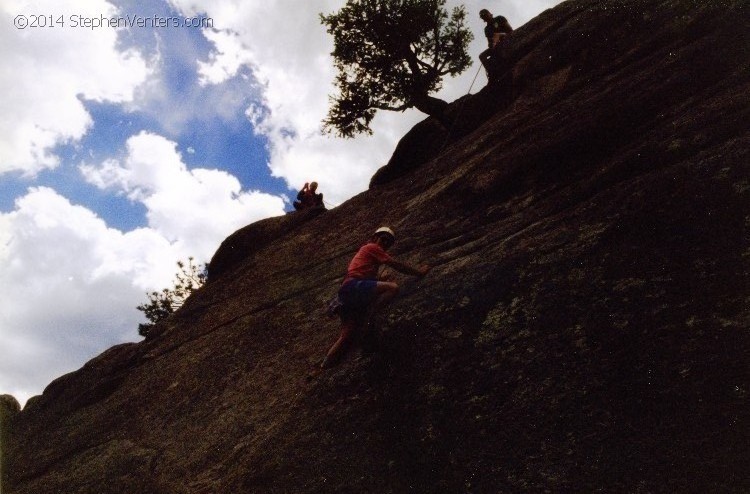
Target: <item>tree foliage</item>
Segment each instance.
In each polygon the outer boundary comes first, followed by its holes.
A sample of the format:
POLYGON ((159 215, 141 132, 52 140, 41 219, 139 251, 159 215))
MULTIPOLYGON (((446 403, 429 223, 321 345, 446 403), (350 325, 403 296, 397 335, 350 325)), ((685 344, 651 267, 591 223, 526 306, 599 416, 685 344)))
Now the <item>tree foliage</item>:
POLYGON ((332 53, 338 73, 336 80, 338 94, 332 97, 330 110, 324 122, 324 129, 344 137, 352 137, 360 132, 372 133, 369 125, 377 110, 402 111, 413 107, 441 119, 441 111, 448 104, 428 94, 441 89, 443 76, 457 76, 472 64, 466 48, 474 37, 465 25, 466 12, 463 6, 455 7, 449 15, 444 6, 446 0, 348 0, 345 6, 336 13, 326 16, 321 14, 321 21, 334 38, 334 49, 332 53))
POLYGON ((178 270, 172 288, 165 288, 159 292, 155 291, 147 294, 149 301, 136 308, 143 312, 149 323, 139 324, 138 333, 145 337, 156 324, 166 318, 180 308, 190 295, 204 284, 207 278, 208 265, 206 264, 200 267, 194 263, 194 257, 189 257, 187 263, 183 261, 177 261, 178 270))

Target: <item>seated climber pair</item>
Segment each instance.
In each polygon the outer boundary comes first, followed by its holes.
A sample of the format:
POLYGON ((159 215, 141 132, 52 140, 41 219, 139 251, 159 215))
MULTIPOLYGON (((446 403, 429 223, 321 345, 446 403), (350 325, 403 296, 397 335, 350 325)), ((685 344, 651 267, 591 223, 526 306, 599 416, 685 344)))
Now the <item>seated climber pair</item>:
POLYGON ((316 181, 310 183, 305 183, 303 187, 297 195, 297 200, 292 203, 296 211, 315 208, 324 208, 323 193, 316 193, 318 185, 316 181))
POLYGON ((372 316, 377 310, 396 296, 399 290, 397 283, 379 278, 380 266, 385 265, 405 274, 422 277, 430 271, 431 267, 427 265, 415 267, 395 259, 386 252, 395 243, 395 234, 389 227, 380 227, 365 245, 361 247, 348 265, 347 273, 338 292, 338 299, 341 304, 337 311, 341 319, 341 332, 339 337, 327 353, 322 363, 311 372, 311 377, 339 363, 355 341, 364 337, 369 330, 368 325, 372 316))

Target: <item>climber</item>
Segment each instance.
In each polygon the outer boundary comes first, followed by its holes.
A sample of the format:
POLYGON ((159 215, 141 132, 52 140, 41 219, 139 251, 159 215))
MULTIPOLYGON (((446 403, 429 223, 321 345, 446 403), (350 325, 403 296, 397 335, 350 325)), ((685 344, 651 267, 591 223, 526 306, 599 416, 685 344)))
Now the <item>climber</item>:
POLYGON ((293 205, 296 210, 300 210, 314 208, 320 208, 324 207, 323 197, 323 193, 316 193, 318 185, 316 181, 311 183, 305 183, 303 187, 299 192, 297 196, 297 200, 293 202, 293 205))
POLYGON ((484 33, 488 42, 488 48, 478 56, 485 69, 489 80, 492 81, 496 74, 500 59, 500 55, 498 51, 501 41, 513 31, 507 19, 503 16, 494 17, 488 9, 482 9, 479 14, 481 19, 486 23, 484 33))
POLYGON ((361 337, 373 313, 380 307, 392 299, 398 293, 399 287, 395 282, 378 280, 378 272, 381 265, 385 264, 405 274, 416 276, 425 276, 432 268, 426 264, 417 268, 396 260, 385 252, 395 243, 395 234, 389 227, 382 227, 377 230, 368 243, 361 247, 348 266, 347 274, 337 294, 342 304, 339 311, 342 322, 340 336, 330 349, 322 363, 311 373, 311 377, 328 368, 335 366, 348 351, 355 337, 361 337))

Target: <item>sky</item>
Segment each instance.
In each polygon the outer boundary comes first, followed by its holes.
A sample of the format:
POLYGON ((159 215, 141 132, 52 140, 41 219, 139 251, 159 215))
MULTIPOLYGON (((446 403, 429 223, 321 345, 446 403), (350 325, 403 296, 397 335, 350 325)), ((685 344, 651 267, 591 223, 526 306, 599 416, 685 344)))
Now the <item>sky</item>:
MULTIPOLYGON (((401 136, 426 116, 415 110, 379 113, 372 123, 373 135, 343 139, 320 132, 333 88, 332 41, 317 16, 336 12, 345 0, 3 0, 0 6, 0 222, 0 394, 13 394, 22 405, 57 377, 75 370, 114 344, 138 341, 137 325, 145 320, 135 306, 147 301, 146 293, 171 286, 179 261, 191 257, 207 263, 224 238, 247 224, 291 211, 290 201, 304 182, 318 181, 329 209, 366 189, 373 173, 387 162, 401 136)), ((475 57, 486 47, 478 12, 482 7, 503 15, 517 28, 559 0, 508 0, 493 3, 449 0, 446 6, 465 5, 475 38, 469 50, 476 63, 459 77, 445 80, 439 97, 451 101, 469 92, 476 93, 487 81, 475 57)))

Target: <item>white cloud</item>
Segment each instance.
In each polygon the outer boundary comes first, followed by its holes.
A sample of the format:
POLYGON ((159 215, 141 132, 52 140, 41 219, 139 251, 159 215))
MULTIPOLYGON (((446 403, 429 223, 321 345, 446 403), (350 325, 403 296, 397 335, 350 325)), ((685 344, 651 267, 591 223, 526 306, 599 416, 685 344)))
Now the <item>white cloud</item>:
POLYGON ((133 101, 123 105, 125 109, 158 123, 158 127, 165 133, 174 138, 180 138, 193 131, 197 125, 210 129, 218 121, 235 126, 242 125, 243 112, 249 101, 258 99, 260 89, 244 67, 246 60, 238 62, 224 61, 225 56, 212 52, 212 73, 202 74, 201 67, 209 65, 200 59, 206 56, 206 40, 203 36, 210 37, 213 31, 194 28, 175 28, 153 29, 153 35, 147 42, 154 43, 153 54, 149 60, 152 70, 147 80, 137 88, 133 101), (221 82, 218 84, 209 84, 208 79, 221 82))
MULTIPOLYGON (((317 180, 321 185, 321 189, 332 202, 339 203, 365 189, 374 171, 387 162, 399 139, 417 122, 426 117, 414 109, 401 114, 382 112, 372 122, 374 136, 363 136, 353 140, 337 139, 320 133, 321 123, 327 112, 328 97, 333 91, 334 70, 329 54, 332 50, 332 41, 319 20, 318 13, 332 13, 345 4, 344 0, 313 0, 302 4, 297 0, 278 0, 274 2, 249 2, 241 4, 231 0, 169 0, 186 15, 204 12, 213 19, 216 30, 206 32, 206 37, 215 45, 216 53, 209 61, 200 64, 203 83, 218 84, 234 76, 242 65, 250 66, 263 88, 265 111, 260 111, 257 104, 248 108, 247 115, 257 126, 256 131, 269 137, 271 148, 270 167, 274 175, 284 178, 291 187, 297 187, 306 181, 317 180)), ((544 9, 557 4, 560 0, 515 0, 496 10, 495 15, 505 14, 516 28, 544 9)), ((470 47, 475 58, 484 48, 483 25, 477 14, 485 5, 477 0, 462 2, 450 0, 447 8, 464 3, 467 9, 470 26, 477 37, 470 47)), ((479 61, 460 78, 446 81, 439 96, 451 101, 466 93, 479 67, 479 61)), ((473 90, 477 92, 486 81, 482 73, 473 90)))
POLYGON ((142 132, 127 140, 127 156, 121 161, 109 160, 99 166, 85 165, 80 168, 87 180, 101 188, 107 188, 127 194, 130 199, 143 203, 146 207, 149 227, 190 255, 200 259, 208 260, 224 238, 239 227, 263 218, 283 214, 284 203, 282 198, 256 191, 242 191, 240 182, 233 176, 221 170, 197 169, 188 170, 176 148, 176 144, 159 135, 142 132))
POLYGON ((198 61, 198 71, 201 77, 200 81, 202 85, 209 84, 219 84, 236 75, 239 69, 244 65, 253 63, 248 54, 243 48, 238 35, 232 32, 211 30, 205 30, 204 34, 207 39, 213 43, 214 49, 208 62, 198 61))
POLYGON ((81 138, 91 124, 91 119, 80 98, 100 101, 127 102, 132 100, 135 88, 145 80, 149 72, 145 62, 137 52, 130 50, 122 52, 117 49, 117 30, 108 28, 90 29, 72 27, 71 15, 96 17, 116 15, 115 7, 103 0, 93 0, 83 3, 73 0, 39 0, 32 2, 9 0, 0 3, 0 44, 3 48, 3 56, 0 62, 0 92, 4 99, 3 113, 14 117, 0 119, 0 172, 19 171, 27 175, 33 175, 46 168, 54 168, 59 160, 50 150, 57 144, 81 138), (54 21, 54 27, 17 29, 12 26, 18 15, 25 15, 29 22, 41 23, 36 14, 52 15, 42 22, 54 21))
POLYGON ((126 155, 121 162, 110 160, 98 166, 82 165, 80 170, 91 183, 123 193, 147 207, 148 227, 125 232, 110 228, 92 211, 74 204, 50 188, 33 188, 16 201, 15 210, 0 216, 0 289, 3 309, 0 313, 0 337, 7 352, 0 362, 0 392, 14 394, 22 403, 53 379, 76 368, 114 343, 137 340, 137 326, 144 318, 134 307, 146 301, 145 292, 168 287, 176 271, 175 261, 193 256, 200 262, 208 261, 222 240, 238 228, 261 218, 283 214, 284 201, 279 197, 252 191, 242 191, 238 179, 222 171, 205 169, 188 170, 172 142, 158 135, 143 132, 128 139, 126 155))
POLYGON ((0 361, 0 391, 14 394, 22 403, 54 378, 80 367, 81 363, 113 344, 135 339, 140 315, 134 307, 145 300, 145 292, 167 283, 174 273, 175 248, 152 231, 138 230, 124 234, 108 227, 91 211, 71 203, 50 188, 33 188, 17 201, 15 211, 0 215, 0 260, 4 267, 0 272, 0 298, 3 302, 0 314, 0 334, 4 347, 3 357, 0 361))

